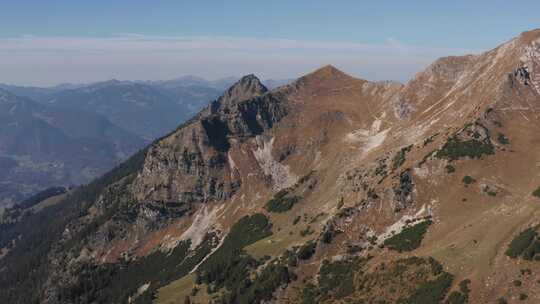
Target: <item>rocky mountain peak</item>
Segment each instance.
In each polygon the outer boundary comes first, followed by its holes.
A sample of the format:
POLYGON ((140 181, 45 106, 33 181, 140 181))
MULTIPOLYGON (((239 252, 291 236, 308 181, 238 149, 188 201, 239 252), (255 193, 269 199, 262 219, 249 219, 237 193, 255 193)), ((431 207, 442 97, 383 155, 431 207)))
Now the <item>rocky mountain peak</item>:
POLYGON ((219 100, 221 104, 231 104, 235 103, 256 97, 262 95, 268 91, 268 90, 262 83, 259 78, 252 74, 250 74, 243 77, 229 88, 219 100))
POLYGON ((342 74, 346 74, 334 66, 330 64, 328 64, 323 66, 320 68, 311 73, 314 74, 324 74, 331 75, 342 74))
POLYGON ((297 87, 306 89, 309 91, 321 91, 319 90, 326 91, 332 88, 341 87, 344 85, 348 85, 352 82, 365 82, 365 80, 359 79, 351 76, 343 72, 335 67, 331 65, 326 65, 296 80, 293 85, 297 87))
POLYGON ((529 44, 534 41, 538 41, 540 38, 540 29, 534 29, 532 30, 523 32, 519 37, 519 38, 523 43, 528 44, 529 44))
POLYGON ((326 65, 308 74, 301 78, 301 79, 312 80, 321 80, 319 81, 337 79, 351 78, 353 77, 349 75, 338 69, 332 65, 326 65))

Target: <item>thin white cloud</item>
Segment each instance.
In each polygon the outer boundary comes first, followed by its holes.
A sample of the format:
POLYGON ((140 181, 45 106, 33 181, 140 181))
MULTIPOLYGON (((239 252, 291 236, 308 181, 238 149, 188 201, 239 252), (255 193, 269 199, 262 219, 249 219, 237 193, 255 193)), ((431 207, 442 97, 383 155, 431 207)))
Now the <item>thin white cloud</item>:
POLYGON ((350 73, 372 79, 386 78, 404 80, 437 57, 478 52, 474 50, 454 48, 443 48, 409 45, 389 37, 384 43, 378 44, 331 41, 315 41, 273 38, 235 37, 219 36, 153 36, 127 33, 109 37, 95 37, 27 36, 0 38, 0 82, 6 82, 24 84, 49 84, 68 81, 76 82, 85 81, 94 81, 114 77, 125 79, 142 79, 169 78, 187 74, 194 74, 211 78, 248 73, 255 73, 268 78, 295 77, 324 64, 335 64, 350 73))
POLYGON ((291 50, 298 49, 329 50, 368 51, 390 51, 403 50, 425 52, 452 52, 462 53, 472 51, 470 50, 455 48, 438 48, 406 45, 393 38, 388 38, 385 44, 372 44, 349 42, 295 40, 289 39, 216 36, 151 36, 135 34, 124 34, 119 36, 105 37, 73 37, 51 36, 47 37, 31 36, 25 36, 10 38, 0 38, 0 51, 41 51, 45 50, 62 51, 166 51, 205 50, 291 50))

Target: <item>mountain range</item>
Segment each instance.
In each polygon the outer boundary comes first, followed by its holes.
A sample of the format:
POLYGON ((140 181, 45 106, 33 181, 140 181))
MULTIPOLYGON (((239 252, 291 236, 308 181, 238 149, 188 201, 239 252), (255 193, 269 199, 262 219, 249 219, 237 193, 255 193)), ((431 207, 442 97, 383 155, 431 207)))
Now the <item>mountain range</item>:
MULTIPOLYGON (((188 76, 168 81, 123 81, 113 80, 89 84, 64 84, 48 88, 0 85, 0 90, 4 102, 0 111, 3 126, 0 147, 2 174, 0 178, 0 204, 12 204, 48 187, 86 183, 105 172, 153 140, 165 134, 196 113, 211 100, 219 96, 236 78, 231 77, 213 81, 209 81, 193 76, 188 76)), ((272 81, 275 85, 281 82, 272 81)))
POLYGON ((328 65, 275 89, 269 89, 254 75, 245 76, 188 120, 90 184, 59 194, 5 210, 0 231, 0 298, 9 303, 451 303, 540 303, 540 240, 540 179, 537 166, 540 156, 535 146, 540 140, 540 30, 531 30, 483 54, 440 58, 405 84, 390 81, 374 82, 353 77, 328 65))
POLYGON ((146 142, 139 137, 113 124, 104 117, 91 112, 74 109, 57 108, 42 104, 23 97, 19 97, 0 88, 0 162, 1 166, 0 181, 0 200, 7 203, 19 201, 38 191, 50 186, 80 184, 85 183, 98 176, 141 148, 146 142))

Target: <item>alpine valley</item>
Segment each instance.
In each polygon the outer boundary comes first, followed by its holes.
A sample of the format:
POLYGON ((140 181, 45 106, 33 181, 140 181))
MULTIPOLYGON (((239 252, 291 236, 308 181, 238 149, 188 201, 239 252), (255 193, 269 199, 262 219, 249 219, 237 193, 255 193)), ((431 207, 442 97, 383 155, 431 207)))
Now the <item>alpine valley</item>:
MULTIPOLYGON (((331 66, 325 66, 287 84, 268 90, 254 74, 243 77, 192 118, 91 183, 66 192, 49 190, 5 210, 0 228, 0 298, 3 303, 431 303, 540 303, 540 131, 540 30, 530 31, 483 54, 440 58, 405 84, 393 82, 372 82, 350 76, 331 66)), ((108 117, 125 131, 149 139, 164 130, 156 127, 144 134, 121 115, 108 117)), ((44 105, 63 104, 76 92, 82 101, 85 94, 101 89, 97 86, 55 95, 44 105)), ((113 112, 102 107, 111 103, 86 102, 84 107, 97 106, 102 115, 113 112)), ((144 92, 147 83, 130 83, 144 92)))

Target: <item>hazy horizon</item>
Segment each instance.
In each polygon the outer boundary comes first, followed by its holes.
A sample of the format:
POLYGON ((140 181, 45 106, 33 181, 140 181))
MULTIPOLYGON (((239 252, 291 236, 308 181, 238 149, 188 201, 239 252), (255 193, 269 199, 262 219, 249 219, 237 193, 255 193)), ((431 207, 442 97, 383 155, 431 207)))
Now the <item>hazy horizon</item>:
POLYGON ((0 85, 19 87, 51 88, 65 86, 83 86, 106 82, 112 81, 129 82, 139 82, 143 83, 148 82, 163 82, 181 80, 186 80, 190 78, 197 79, 207 82, 212 83, 216 83, 222 81, 233 80, 237 80, 249 74, 253 74, 259 78, 262 82, 273 81, 286 81, 296 79, 294 78, 260 78, 257 74, 253 73, 250 73, 242 75, 233 75, 216 78, 206 78, 201 76, 190 74, 164 79, 121 79, 115 78, 99 79, 94 81, 82 82, 75 81, 69 82, 64 82, 41 85, 23 84, 25 83, 18 84, 6 82, 0 82, 0 85))
POLYGON ((353 76, 373 81, 390 80, 405 82, 417 72, 438 58, 445 56, 478 53, 484 50, 460 49, 426 48, 402 44, 396 40, 391 40, 379 45, 373 44, 300 41, 279 39, 172 37, 162 38, 130 35, 111 38, 65 37, 34 37, 0 38, 0 54, 10 53, 13 55, 0 57, 0 64, 4 71, 12 72, 0 74, 0 82, 18 85, 43 86, 52 86, 63 83, 83 83, 96 82, 109 79, 134 80, 165 80, 192 75, 210 80, 230 77, 232 73, 239 75, 254 74, 263 79, 286 79, 299 77, 327 64, 331 64, 353 76))
POLYGON ((420 1, 366 3, 354 1, 342 1, 339 6, 322 1, 314 1, 306 6, 302 2, 274 1, 263 6, 247 1, 229 3, 166 1, 136 2, 121 0, 112 3, 102 0, 82 3, 63 0, 48 2, 32 0, 4 3, 0 20, 0 83, 29 86, 52 86, 64 83, 91 83, 110 79, 133 80, 166 80, 192 74, 210 80, 253 73, 262 79, 285 79, 296 78, 324 65, 331 64, 353 76, 373 81, 392 80, 403 83, 439 57, 477 53, 490 49, 523 32, 540 26, 535 13, 540 6, 538 2, 526 1, 518 6, 505 2, 465 1, 431 4, 420 1))

